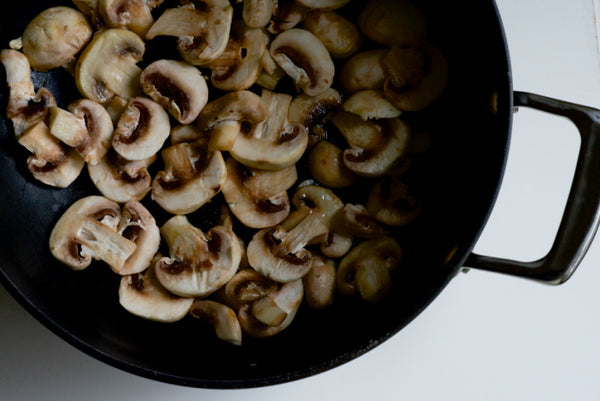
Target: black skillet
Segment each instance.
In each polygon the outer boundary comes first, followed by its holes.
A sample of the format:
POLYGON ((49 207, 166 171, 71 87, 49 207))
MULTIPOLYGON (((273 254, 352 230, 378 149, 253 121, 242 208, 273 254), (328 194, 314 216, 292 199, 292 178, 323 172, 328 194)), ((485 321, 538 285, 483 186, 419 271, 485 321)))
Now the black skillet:
MULTIPOLYGON (((355 299, 337 299, 333 306, 320 312, 302 308, 292 325, 276 337, 260 340, 245 337, 241 348, 217 342, 211 329, 191 317, 174 324, 159 324, 134 317, 119 307, 117 294, 118 278, 104 265, 94 264, 82 272, 74 272, 54 261, 47 248, 47 239, 54 222, 71 203, 85 195, 97 193, 85 173, 68 189, 51 189, 34 181, 26 169, 27 152, 15 142, 10 122, 0 118, 0 282, 32 314, 56 334, 83 351, 111 365, 148 378, 187 386, 221 388, 255 387, 295 380, 333 368, 374 348, 411 322, 464 266, 503 272, 555 284, 568 280, 590 244, 597 228, 600 188, 598 143, 600 111, 512 90, 509 58, 500 18, 493 0, 472 0, 453 2, 431 0, 418 2, 430 20, 430 40, 448 56, 451 82, 443 98, 427 111, 404 116, 416 129, 429 131, 434 146, 427 154, 416 158, 406 179, 415 194, 424 201, 424 212, 415 223, 394 233, 407 254, 401 272, 395 277, 393 293, 380 305, 370 305, 355 299), (511 133, 512 113, 515 106, 532 107, 570 118, 581 131, 581 149, 573 185, 555 243, 547 256, 531 264, 474 255, 471 251, 492 209, 501 181, 511 133)), ((7 47, 9 40, 19 37, 26 23, 43 9, 69 1, 23 0, 0 5, 0 46, 7 47)), ((70 76, 63 70, 33 74, 34 84, 50 89, 62 107, 79 97, 70 76)), ((207 227, 214 218, 210 207, 189 217, 196 225, 207 227)), ((162 224, 167 217, 148 199, 143 200, 162 224)), ((0 84, 0 109, 5 110, 8 93, 6 84, 0 84)), ((363 191, 351 191, 353 201, 364 202, 363 191)), ((4 72, 0 71, 0 82, 5 82, 4 72)))

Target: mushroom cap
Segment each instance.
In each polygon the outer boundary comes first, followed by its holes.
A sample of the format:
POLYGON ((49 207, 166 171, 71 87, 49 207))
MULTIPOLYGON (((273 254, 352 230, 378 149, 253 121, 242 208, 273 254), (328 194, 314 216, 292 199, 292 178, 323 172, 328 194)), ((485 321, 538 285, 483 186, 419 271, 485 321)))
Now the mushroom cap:
POLYGON ((97 8, 101 17, 106 25, 112 28, 123 28, 128 29, 140 35, 144 34, 154 22, 151 12, 151 2, 144 0, 98 0, 97 8))
POLYGON ((222 188, 225 182, 227 174, 227 169, 222 155, 220 151, 210 152, 200 141, 193 143, 178 143, 162 151, 162 156, 165 163, 165 170, 158 172, 152 183, 152 198, 164 209, 173 214, 186 214, 191 213, 210 201, 222 188))
POLYGON ((229 300, 236 304, 239 308, 243 304, 255 301, 267 295, 276 290, 278 286, 276 282, 262 275, 253 269, 244 269, 237 272, 225 286, 225 293, 229 300))
POLYGON ((384 59, 390 49, 374 49, 355 54, 347 61, 344 64, 339 75, 339 81, 344 93, 348 95, 360 90, 371 89, 379 89, 383 88, 387 74, 384 68, 384 59))
POLYGON ((205 80, 200 70, 186 62, 162 59, 152 63, 145 68, 140 77, 142 87, 144 92, 155 101, 165 107, 173 117, 182 124, 190 124, 195 120, 208 101, 208 88, 205 80))
POLYGON ((214 292, 226 284, 237 271, 241 257, 241 249, 239 240, 231 229, 223 226, 213 227, 206 235, 199 229, 191 224, 185 216, 174 216, 161 227, 161 235, 169 247, 170 258, 161 258, 156 265, 156 273, 159 280, 168 290, 178 295, 188 297, 204 297, 214 292))
POLYGON ((342 218, 344 229, 346 231, 354 236, 361 238, 377 238, 388 234, 386 229, 380 225, 376 219, 370 215, 364 205, 345 204, 342 213, 342 218))
POLYGON ((313 309, 322 309, 329 305, 333 302, 334 294, 336 287, 336 268, 333 260, 316 254, 313 258, 312 266, 308 273, 302 278, 304 289, 304 298, 308 306, 313 309))
POLYGON ((362 90, 354 93, 343 102, 343 109, 353 114, 359 115, 364 120, 375 120, 395 118, 399 117, 403 112, 394 106, 385 96, 383 90, 379 89, 372 89, 368 90, 362 90))
POLYGON ((168 115, 164 108, 149 98, 141 97, 130 98, 126 109, 121 116, 117 125, 113 136, 112 145, 115 151, 121 156, 129 160, 142 160, 150 158, 160 150, 170 134, 170 120, 168 115))
POLYGON ((247 26, 251 28, 264 28, 270 21, 273 14, 276 3, 275 0, 243 0, 242 19, 247 26))
POLYGON ((318 11, 309 12, 303 22, 303 28, 309 31, 321 40, 328 51, 333 58, 348 58, 357 52, 360 48, 362 44, 362 39, 357 27, 354 23, 333 11, 318 11))
POLYGON ((330 188, 342 188, 351 186, 356 181, 357 175, 346 167, 343 161, 343 151, 335 145, 323 139, 310 150, 308 161, 310 174, 320 184, 330 188))
POLYGON ((194 302, 189 311, 189 314, 194 317, 205 321, 213 326, 217 337, 222 340, 234 345, 241 345, 242 339, 242 330, 235 312, 229 307, 216 301, 199 299, 194 302))
POLYGON ((151 188, 152 178, 148 170, 149 165, 156 161, 156 155, 144 160, 132 161, 126 160, 117 154, 114 150, 110 150, 105 157, 96 165, 88 164, 88 173, 93 183, 102 195, 118 203, 124 203, 135 200, 139 201, 144 198, 151 188))
POLYGON ((275 6, 273 16, 267 30, 273 34, 278 34, 282 32, 293 28, 302 22, 309 10, 305 7, 294 0, 280 0, 275 3, 275 6))
POLYGON ((62 66, 72 61, 81 50, 90 40, 92 36, 92 28, 83 14, 77 10, 69 7, 58 6, 46 9, 29 22, 23 33, 23 51, 29 60, 32 68, 39 71, 45 71, 62 66))
POLYGON ((427 22, 425 17, 419 8, 410 0, 375 0, 369 2, 363 9, 359 16, 358 23, 360 29, 367 37, 374 41, 387 47, 391 47, 394 45, 401 45, 425 39, 427 35, 427 22))
POLYGON ((68 108, 71 113, 84 119, 88 138, 86 142, 78 147, 77 150, 82 156, 86 162, 92 165, 98 164, 106 155, 112 143, 112 139, 114 128, 111 117, 107 110, 97 102, 87 99, 80 99, 70 104, 68 108))
POLYGON ((137 316, 150 320, 167 323, 178 321, 185 317, 188 313, 194 301, 194 298, 185 298, 174 295, 164 288, 157 279, 153 264, 151 264, 143 274, 139 273, 122 276, 119 288, 119 303, 129 312, 137 316))
POLYGON ((422 212, 422 206, 421 202, 409 193, 407 185, 396 178, 390 177, 385 177, 374 184, 369 193, 367 204, 367 209, 370 215, 374 217, 377 221, 390 226, 402 226, 410 223, 422 212))
POLYGON ((309 142, 308 146, 310 147, 324 138, 326 134, 323 125, 330 115, 342 108, 342 98, 338 91, 332 88, 330 88, 316 96, 310 96, 303 93, 296 96, 292 101, 289 107, 288 118, 291 123, 304 126, 309 136, 309 142))
POLYGON ((76 64, 75 75, 77 87, 83 96, 103 104, 111 100, 115 95, 127 99, 142 93, 140 81, 141 68, 136 65, 143 57, 145 50, 145 45, 143 41, 136 33, 123 29, 108 29, 97 32, 81 54, 76 64))
POLYGON ((313 34, 306 30, 295 28, 283 32, 276 36, 271 44, 270 51, 272 57, 293 80, 298 88, 308 95, 315 96, 330 88, 333 83, 335 67, 328 51, 320 40, 313 34))
POLYGON ((237 162, 232 157, 226 161, 227 169, 227 178, 223 186, 223 195, 231 211, 245 226, 253 228, 264 228, 278 224, 288 216, 290 208, 290 204, 287 191, 297 180, 297 173, 294 165, 278 171, 259 170, 246 167, 237 162))

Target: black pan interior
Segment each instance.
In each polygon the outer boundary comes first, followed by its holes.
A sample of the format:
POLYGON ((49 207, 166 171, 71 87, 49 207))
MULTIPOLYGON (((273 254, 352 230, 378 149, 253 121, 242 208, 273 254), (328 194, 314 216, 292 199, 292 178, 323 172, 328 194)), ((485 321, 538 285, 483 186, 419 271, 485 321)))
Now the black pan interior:
MULTIPOLYGON (((405 114, 405 118, 417 129, 429 131, 434 145, 428 154, 416 158, 406 179, 412 190, 425 203, 424 213, 413 225, 397 230, 394 234, 406 251, 402 271, 395 277, 393 294, 380 305, 370 305, 355 299, 337 299, 333 306, 323 311, 314 311, 302 308, 292 325, 282 333, 272 338, 259 340, 246 337, 240 348, 218 342, 209 328, 191 317, 174 324, 153 323, 134 317, 120 307, 117 294, 119 278, 99 262, 80 272, 74 272, 54 261, 47 248, 49 232, 61 213, 74 201, 88 194, 97 194, 85 172, 70 188, 59 190, 46 187, 31 179, 26 167, 27 152, 14 139, 10 121, 0 117, 0 280, 22 305, 54 332, 82 350, 112 365, 149 378, 190 386, 225 388, 250 387, 273 384, 301 378, 327 370, 358 356, 381 343, 410 322, 432 301, 459 269, 473 246, 490 212, 501 180, 510 134, 512 95, 509 60, 500 20, 494 3, 489 0, 453 2, 431 0, 418 2, 429 18, 430 40, 446 54, 450 68, 450 84, 443 98, 426 112, 405 114)), ((20 36, 25 24, 40 11, 51 6, 71 2, 22 0, 0 5, 0 46, 7 47, 9 40, 20 36)), ((79 97, 67 71, 57 70, 46 73, 33 73, 35 85, 49 88, 63 107, 79 97)), ((206 229, 215 218, 209 205, 190 216, 190 221, 206 229)), ((8 97, 4 71, 0 68, 0 109, 5 110, 8 97)), ((169 218, 147 198, 143 201, 155 214, 159 224, 169 218)), ((344 194, 356 202, 364 202, 365 189, 344 194)), ((160 41, 149 47, 148 54, 161 54, 158 47, 170 44, 160 41)))

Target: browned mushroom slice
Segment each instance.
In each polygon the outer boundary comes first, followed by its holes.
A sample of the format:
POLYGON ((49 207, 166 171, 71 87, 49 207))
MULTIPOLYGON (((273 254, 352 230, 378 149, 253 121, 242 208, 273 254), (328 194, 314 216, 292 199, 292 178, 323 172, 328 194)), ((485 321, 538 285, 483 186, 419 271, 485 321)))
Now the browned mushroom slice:
POLYGON ((201 36, 206 31, 207 15, 200 10, 195 9, 191 3, 183 6, 175 8, 169 8, 164 11, 157 20, 145 34, 145 39, 151 40, 158 36, 187 37, 187 36, 194 37, 201 36))
POLYGON ((170 122, 168 114, 159 104, 148 98, 140 97, 130 98, 127 108, 121 116, 115 130, 113 137, 112 146, 119 155, 129 160, 142 160, 150 158, 159 151, 170 134, 170 122))
POLYGON ((162 0, 98 0, 98 11, 103 20, 106 25, 112 28, 125 28, 142 35, 150 28, 154 21, 152 15, 152 9, 162 3, 162 0))
POLYGON ((312 177, 320 184, 330 188, 342 188, 351 186, 357 180, 357 175, 347 168, 343 161, 343 151, 335 145, 323 139, 311 149, 308 160, 309 170, 312 177))
POLYGON ((202 73, 196 67, 184 62, 173 60, 157 60, 144 69, 140 78, 142 87, 145 93, 168 110, 170 114, 182 124, 190 124, 195 120, 208 101, 208 88, 202 73))
POLYGON ((51 135, 48 127, 43 122, 39 122, 22 134, 18 141, 23 146, 33 154, 27 159, 27 165, 34 178, 41 182, 54 187, 63 188, 67 187, 78 178, 85 164, 84 161, 75 150, 64 145, 58 139, 51 135))
POLYGON ((45 71, 63 66, 74 60, 76 56, 92 37, 92 28, 83 14, 77 10, 69 7, 58 6, 45 9, 28 23, 23 33, 22 40, 24 53, 28 58, 32 68, 39 71, 45 71))
POLYGON ((408 224, 418 217, 422 210, 422 203, 417 199, 409 194, 407 185, 396 178, 386 177, 375 184, 370 191, 367 203, 367 209, 370 215, 380 222, 390 226, 400 226, 408 224))
POLYGON ((9 94, 6 115, 13 123, 14 133, 17 139, 29 128, 40 122, 46 122, 50 108, 56 106, 56 102, 52 94, 45 88, 40 88, 36 94, 33 83, 31 79, 31 68, 28 59, 24 54, 12 49, 5 49, 0 52, 0 62, 5 67, 7 81, 9 89, 9 94))
POLYGON ((117 203, 100 196, 89 196, 81 199, 72 204, 61 216, 50 234, 49 243, 50 250, 54 257, 74 270, 81 270, 90 265, 92 259, 102 260, 115 269, 121 269, 125 264, 127 260, 136 250, 136 244, 120 235, 116 230, 121 219, 121 209, 117 203))
POLYGON ((312 266, 308 273, 303 277, 304 293, 304 298, 308 306, 313 309, 322 309, 329 305, 333 302, 334 294, 336 287, 336 268, 333 260, 316 254, 313 258, 312 266))
POLYGON ((266 48, 263 32, 259 29, 251 28, 247 27, 242 21, 236 21, 232 25, 229 41, 225 50, 213 61, 206 66, 212 70, 211 81, 214 86, 219 89, 228 91, 249 89, 256 82, 263 68, 262 63, 262 58, 266 48))
POLYGON ((308 9, 294 0, 278 0, 275 4, 272 20, 268 26, 268 31, 273 34, 278 34, 282 32, 293 28, 300 23, 304 19, 308 9))
POLYGON ((344 229, 349 233, 360 238, 375 238, 383 236, 387 234, 387 230, 381 226, 375 218, 370 215, 366 208, 362 205, 346 204, 343 209, 342 218, 344 229))
MULTIPOLYGON (((157 279, 155 274, 154 263, 151 262, 146 272, 126 275, 121 278, 119 289, 119 303, 129 312, 145 319, 166 323, 178 321, 185 317, 188 313, 194 301, 194 298, 186 298, 177 296, 171 293, 163 287, 157 279)), ((156 260, 162 256, 157 254, 156 260)))
POLYGON ((270 21, 274 11, 275 6, 277 2, 274 0, 243 0, 243 4, 242 19, 247 26, 251 28, 264 28, 270 21))
POLYGON ((356 92, 346 99, 343 104, 343 109, 353 114, 359 115, 364 120, 375 120, 395 118, 399 117, 402 113, 384 96, 383 90, 379 89, 373 89, 369 90, 363 90, 356 92))
POLYGON ((275 38, 271 44, 270 51, 272 57, 291 78, 299 89, 308 95, 315 96, 330 88, 333 83, 335 68, 333 62, 329 53, 321 41, 314 35, 307 30, 294 28, 281 33, 275 38))
POLYGON ((153 180, 152 189, 152 198, 163 208, 172 214, 188 214, 198 209, 213 198, 222 188, 225 182, 227 170, 222 154, 218 151, 212 152, 207 149, 203 141, 199 140, 193 143, 184 142, 173 145, 163 150, 161 154, 165 165, 165 170, 159 172, 153 180))
POLYGON ((293 123, 304 126, 309 136, 309 148, 326 137, 325 123, 331 115, 341 109, 342 101, 341 95, 334 88, 330 88, 316 96, 310 96, 303 93, 296 96, 292 101, 289 108, 288 119, 293 123))
POLYGON ((88 172, 91 179, 98 190, 106 197, 118 203, 124 203, 135 200, 139 201, 144 198, 151 188, 152 178, 147 168, 156 160, 156 155, 147 159, 138 161, 130 161, 123 158, 111 149, 104 158, 96 165, 88 164, 88 172))
POLYGON ((76 116, 83 118, 85 124, 87 135, 87 139, 85 143, 78 146, 77 150, 82 156, 86 162, 93 165, 98 163, 104 158, 111 146, 114 127, 111 116, 103 106, 96 102, 86 99, 82 99, 74 102, 68 106, 68 110, 76 116))
POLYGON ((225 286, 225 292, 228 298, 239 306, 243 304, 255 301, 269 294, 277 289, 277 283, 274 281, 260 274, 256 271, 252 269, 246 269, 238 271, 225 286))
POLYGON ((240 241, 232 230, 223 226, 213 227, 206 235, 199 229, 191 224, 185 216, 175 216, 168 220, 161 228, 161 234, 169 248, 170 256, 160 259, 156 265, 156 275, 163 286, 175 294, 187 297, 205 297, 222 287, 231 279, 238 269, 241 257, 240 241))
POLYGON ((242 330, 235 312, 229 307, 221 303, 210 300, 203 300, 199 299, 194 302, 190 309, 189 314, 194 317, 202 320, 212 325, 218 338, 234 345, 241 345, 242 339, 242 330))
POLYGON ((446 58, 437 48, 426 42, 421 42, 416 45, 400 47, 395 45, 385 57, 384 65, 388 74, 384 86, 384 91, 386 98, 401 110, 410 111, 416 111, 424 109, 440 97, 446 88, 448 79, 448 68, 446 58))
POLYGON ((380 302, 389 292, 392 285, 392 280, 391 276, 394 270, 398 269, 402 258, 402 250, 398 243, 392 237, 383 237, 362 242, 351 250, 340 262, 337 272, 337 282, 339 291, 343 295, 350 295, 359 294, 365 300, 371 302, 380 302))
POLYGON ((422 13, 411 0, 375 0, 368 3, 359 16, 358 23, 359 27, 364 34, 372 40, 387 47, 391 47, 396 44, 404 44, 425 39, 427 35, 427 22, 425 17, 422 13))
POLYGON ((303 23, 303 28, 309 31, 321 40, 333 58, 348 58, 357 52, 360 48, 362 44, 362 38, 355 24, 349 20, 332 11, 315 11, 308 13, 303 23))
POLYGON ((286 218, 289 213, 290 205, 287 190, 297 181, 297 173, 294 165, 278 171, 261 170, 249 168, 238 163, 233 158, 229 158, 226 163, 227 167, 227 178, 223 187, 223 194, 231 211, 245 226, 253 228, 264 228, 278 224, 286 218))
POLYGON ((142 58, 145 52, 145 45, 142 39, 135 33, 122 29, 107 29, 97 33, 81 54, 76 64, 75 77, 77 86, 81 94, 85 97, 103 104, 109 101, 115 96, 127 99, 142 93, 140 81, 141 68, 136 65, 142 58))
POLYGON ((243 331, 252 337, 261 338, 269 337, 281 332, 288 327, 292 322, 302 301, 303 295, 303 289, 302 280, 296 280, 291 282, 280 285, 279 289, 270 293, 265 297, 259 299, 251 304, 244 305, 238 312, 238 318, 243 331), (253 314, 258 313, 258 317, 253 314))
POLYGON ((348 95, 360 90, 371 89, 383 89, 387 73, 384 68, 384 59, 390 49, 375 49, 358 53, 351 57, 343 66, 339 75, 339 79, 343 92, 348 95))

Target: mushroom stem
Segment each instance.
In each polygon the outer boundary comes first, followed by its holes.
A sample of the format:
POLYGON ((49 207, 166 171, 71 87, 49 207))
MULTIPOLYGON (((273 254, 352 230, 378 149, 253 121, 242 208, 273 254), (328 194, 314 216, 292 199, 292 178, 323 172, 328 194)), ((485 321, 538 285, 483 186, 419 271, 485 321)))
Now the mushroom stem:
MULTIPOLYGON (((112 267, 119 269, 124 265, 127 260, 135 251, 137 247, 135 243, 123 237, 112 228, 94 219, 87 218, 83 223, 77 235, 77 242, 89 250, 94 258, 104 261, 112 267)), ((82 249, 82 255, 88 250, 82 249)))
POLYGON ((208 147, 210 151, 227 151, 233 148, 234 143, 241 129, 241 123, 238 121, 224 121, 215 126, 210 136, 208 147))
POLYGON ((167 176, 176 177, 180 179, 186 179, 193 176, 196 172, 196 167, 191 163, 189 152, 189 144, 185 143, 181 143, 164 149, 161 153, 165 166, 169 166, 166 171, 167 176))
POLYGON ((44 123, 40 122, 30 128, 19 138, 18 142, 38 158, 53 164, 57 164, 64 160, 66 157, 64 150, 61 146, 59 140, 50 134, 48 128, 44 123))
POLYGON ((281 243, 274 247, 274 253, 281 256, 295 253, 301 250, 311 241, 316 238, 329 232, 329 227, 317 213, 311 213, 285 235, 281 243))

